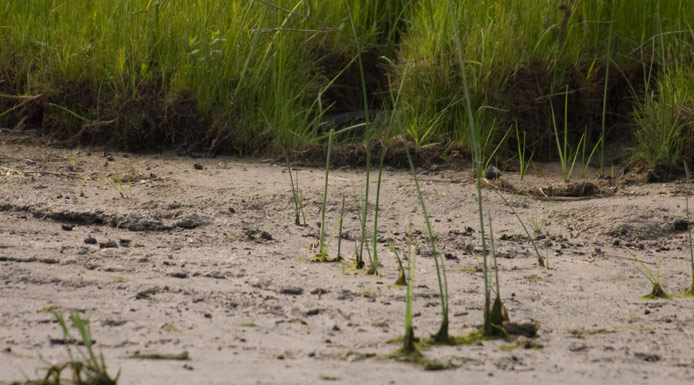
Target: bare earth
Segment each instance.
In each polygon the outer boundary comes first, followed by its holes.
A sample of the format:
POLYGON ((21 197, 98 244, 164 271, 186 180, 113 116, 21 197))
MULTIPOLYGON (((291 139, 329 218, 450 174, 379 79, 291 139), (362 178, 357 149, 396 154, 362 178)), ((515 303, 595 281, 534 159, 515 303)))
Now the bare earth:
MULTIPOLYGON (((469 345, 436 347, 423 353, 452 367, 441 371, 425 371, 417 366, 381 358, 399 347, 389 341, 404 334, 405 288, 392 286, 397 277, 397 263, 385 240, 391 238, 404 256, 408 219, 413 217, 419 251, 415 281, 414 323, 417 336, 428 336, 439 328, 440 310, 436 273, 412 179, 406 170, 385 170, 382 189, 378 252, 382 262, 379 278, 348 267, 360 232, 355 202, 364 182, 364 170, 341 169, 331 172, 326 223, 331 231, 337 221, 343 196, 350 211, 344 219, 345 235, 341 245, 346 264, 307 262, 316 253, 324 170, 303 168, 299 173, 308 227, 295 226, 288 173, 281 164, 232 158, 195 159, 168 154, 158 155, 107 154, 97 149, 68 150, 24 144, 1 143, 0 156, 0 383, 39 377, 38 367, 67 360, 65 347, 49 341, 63 336, 48 309, 76 310, 91 321, 92 332, 112 374, 121 369, 121 384, 422 384, 431 383, 690 384, 694 382, 694 299, 644 300, 651 287, 622 245, 628 245, 653 271, 662 261, 660 276, 666 291, 680 294, 691 281, 687 234, 675 221, 685 219, 685 183, 621 185, 613 195, 573 200, 542 200, 526 194, 504 193, 529 228, 549 235, 537 241, 541 254, 549 256, 549 269, 539 267, 533 248, 511 210, 489 189, 485 189, 485 208, 492 216, 500 269, 501 294, 512 320, 534 320, 540 326, 536 349, 503 349, 514 342, 499 340, 469 345), (191 361, 129 359, 135 353, 177 353, 189 352, 191 361)), ((483 287, 475 189, 467 172, 456 170, 422 171, 420 175, 424 196, 447 268, 450 297, 450 332, 455 335, 467 334, 482 323, 483 287)), ((517 174, 507 173, 502 179, 520 188, 563 184, 555 166, 538 166, 521 182, 517 174)), ((337 236, 330 243, 331 256, 337 253, 337 236)))

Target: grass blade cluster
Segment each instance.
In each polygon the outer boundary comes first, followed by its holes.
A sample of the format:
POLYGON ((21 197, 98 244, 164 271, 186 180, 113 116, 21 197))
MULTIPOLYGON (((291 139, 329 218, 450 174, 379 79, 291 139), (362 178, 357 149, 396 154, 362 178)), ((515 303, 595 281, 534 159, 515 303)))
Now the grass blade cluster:
POLYGON ((27 385, 54 385, 67 384, 90 385, 117 385, 120 373, 113 377, 109 374, 103 355, 97 355, 94 351, 94 341, 91 334, 89 321, 85 320, 76 312, 71 312, 69 318, 72 323, 72 329, 68 324, 64 315, 60 312, 54 309, 53 314, 63 333, 62 343, 66 346, 69 361, 63 364, 54 364, 42 369, 46 371, 45 378, 38 380, 30 380, 23 382, 16 382, 12 384, 27 385), (71 373, 70 380, 63 378, 62 374, 66 369, 71 373), (71 329, 77 330, 79 338, 75 338, 71 333, 71 329), (79 345, 85 348, 75 347, 79 345))

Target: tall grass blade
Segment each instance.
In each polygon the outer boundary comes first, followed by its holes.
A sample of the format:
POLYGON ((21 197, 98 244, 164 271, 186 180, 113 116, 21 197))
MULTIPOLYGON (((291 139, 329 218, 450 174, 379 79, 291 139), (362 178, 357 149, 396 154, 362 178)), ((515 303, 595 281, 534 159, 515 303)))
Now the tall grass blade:
POLYGON ((321 221, 319 247, 321 257, 321 261, 327 261, 327 248, 324 241, 325 235, 325 223, 326 207, 328 188, 328 184, 330 165, 330 159, 332 143, 333 134, 333 130, 330 130, 328 138, 328 146, 326 158, 326 165, 324 183, 323 197, 321 209, 321 221))
POLYGON ((482 245, 485 300, 483 314, 486 325, 489 318, 489 304, 490 300, 487 256, 488 252, 486 242, 483 210, 482 181, 482 164, 480 144, 477 135, 477 130, 471 102, 463 51, 461 40, 452 0, 448 0, 448 7, 451 24, 454 34, 454 38, 458 62, 463 83, 463 88, 468 118, 469 130, 474 161, 476 178, 479 227, 482 245))
POLYGON ((441 306, 442 318, 441 325, 438 332, 431 337, 437 343, 450 343, 451 340, 448 333, 448 289, 444 263, 436 248, 436 238, 426 209, 426 205, 419 184, 416 171, 407 143, 406 137, 403 133, 401 136, 410 168, 415 184, 418 199, 420 203, 425 221, 431 244, 432 255, 434 259, 437 273, 437 279, 441 301, 441 306))

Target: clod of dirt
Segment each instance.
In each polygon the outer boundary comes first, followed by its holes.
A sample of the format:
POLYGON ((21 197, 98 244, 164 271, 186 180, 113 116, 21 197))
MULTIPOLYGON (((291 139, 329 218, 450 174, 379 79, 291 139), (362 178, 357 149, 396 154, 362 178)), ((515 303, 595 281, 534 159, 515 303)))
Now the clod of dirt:
POLYGON ((546 197, 583 197, 594 196, 605 192, 597 184, 590 182, 577 182, 575 183, 571 183, 561 186, 551 186, 544 188, 534 188, 528 191, 530 194, 537 195, 542 195, 546 197))
POLYGON ((279 292, 280 294, 291 295, 299 295, 303 294, 303 288, 297 287, 284 287, 286 288, 281 288, 279 292))
POLYGON ((199 170, 203 170, 203 166, 201 164, 197 163, 194 164, 194 169, 199 170))
POLYGON ((635 357, 645 361, 648 362, 656 362, 661 360, 661 358, 658 354, 644 353, 642 353, 638 352, 634 354, 635 357))
POLYGON ((164 225, 161 221, 157 220, 134 220, 134 221, 123 225, 118 227, 126 227, 129 231, 140 232, 146 232, 163 231, 170 230, 171 226, 164 225))
POLYGON ((108 240, 108 241, 100 243, 99 242, 99 247, 103 249, 104 248, 117 248, 118 246, 116 242, 112 240, 108 240))
POLYGON ((509 335, 524 336, 530 338, 535 337, 537 334, 538 327, 535 323, 531 322, 512 322, 506 321, 503 323, 503 327, 509 335))
POLYGON ((88 237, 84 239, 84 243, 87 244, 97 244, 97 240, 91 236, 88 236, 88 237))
POLYGON ((126 324, 129 321, 123 320, 116 320, 108 319, 101 322, 101 326, 116 327, 121 326, 126 324))
POLYGON ((61 226, 62 230, 67 231, 72 231, 74 227, 73 225, 68 225, 64 224, 61 226))
POLYGON ((325 289, 321 288, 317 288, 310 291, 310 294, 315 295, 321 295, 326 294, 329 292, 325 289))
POLYGON ((261 239, 269 241, 273 239, 270 233, 266 231, 262 231, 260 235, 260 237, 261 239))
POLYGON ((672 223, 672 227, 674 231, 679 232, 685 231, 689 229, 690 223, 685 219, 677 219, 672 223))
POLYGON ((172 277, 177 278, 184 279, 188 278, 188 274, 185 272, 174 272, 169 274, 172 277))
POLYGON ((310 316, 317 315, 320 313, 320 309, 318 308, 314 308, 316 309, 311 309, 306 312, 306 316, 310 316))
POLYGON ((185 229, 193 229, 201 226, 205 223, 204 222, 201 218, 196 215, 194 215, 189 218, 179 221, 176 225, 176 227, 179 227, 185 229))
POLYGON ((489 165, 486 169, 484 175, 485 178, 490 180, 494 180, 498 179, 502 176, 502 172, 496 167, 492 165, 489 165))
POLYGON ((131 243, 131 240, 129 239, 120 239, 119 242, 120 246, 125 247, 129 247, 131 243))
POLYGON ((584 351, 588 349, 588 346, 586 345, 587 344, 574 342, 569 347, 569 351, 573 352, 577 352, 584 351))
POLYGON ((657 183, 662 181, 664 179, 653 169, 649 169, 647 172, 646 179, 647 183, 657 183))
POLYGON ((153 295, 159 292, 159 288, 154 287, 138 292, 135 297, 137 299, 147 299, 151 297, 153 295))
POLYGON ((228 209, 229 213, 234 214, 236 213, 236 211, 233 207, 229 207, 228 209))

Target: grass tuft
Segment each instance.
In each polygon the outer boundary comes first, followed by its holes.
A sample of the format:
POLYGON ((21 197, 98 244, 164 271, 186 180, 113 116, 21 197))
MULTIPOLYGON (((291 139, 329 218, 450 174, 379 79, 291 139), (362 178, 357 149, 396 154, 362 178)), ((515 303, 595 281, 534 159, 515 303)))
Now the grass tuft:
POLYGON ((663 299, 669 299, 671 296, 666 293, 663 288, 659 279, 660 265, 659 263, 655 273, 641 260, 628 248, 624 247, 624 248, 641 267, 640 271, 648 280, 651 284, 652 288, 649 294, 642 296, 642 298, 649 299, 654 299, 658 298, 663 299))
POLYGON ((19 382, 13 382, 12 385, 56 385, 65 384, 88 385, 116 385, 120 375, 120 371, 114 378, 109 375, 103 355, 97 356, 93 349, 94 341, 91 334, 89 320, 83 320, 77 312, 70 312, 69 318, 72 323, 72 328, 69 327, 63 314, 56 310, 51 310, 63 332, 63 339, 69 358, 68 362, 61 364, 54 364, 42 369, 46 371, 44 378, 36 380, 30 380, 19 382), (65 370, 70 372, 71 380, 66 380, 63 376, 65 370), (79 340, 73 337, 71 328, 79 334, 79 340))

